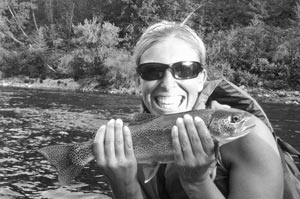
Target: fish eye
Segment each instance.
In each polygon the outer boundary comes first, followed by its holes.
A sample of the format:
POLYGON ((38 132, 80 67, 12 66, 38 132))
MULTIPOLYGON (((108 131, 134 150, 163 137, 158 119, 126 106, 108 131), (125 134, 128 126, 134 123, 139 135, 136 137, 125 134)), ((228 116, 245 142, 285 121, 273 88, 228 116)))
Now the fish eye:
POLYGON ((236 115, 235 115, 231 117, 231 121, 232 123, 236 123, 240 121, 240 117, 236 115))

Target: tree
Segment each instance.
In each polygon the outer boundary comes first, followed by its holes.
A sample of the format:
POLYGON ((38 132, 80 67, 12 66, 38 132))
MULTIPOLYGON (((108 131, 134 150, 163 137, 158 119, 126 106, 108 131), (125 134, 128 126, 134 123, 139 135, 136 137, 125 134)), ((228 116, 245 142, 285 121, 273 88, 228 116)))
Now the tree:
POLYGON ((15 42, 22 45, 24 44, 23 42, 28 38, 28 34, 26 32, 27 27, 30 27, 31 21, 31 11, 37 8, 36 5, 36 0, 27 1, 21 2, 16 1, 18 0, 6 0, 1 2, 0 3, 0 21, 1 25, 0 28, 0 32, 2 40, 8 38, 12 39, 15 42), (20 34, 21 35, 22 35, 21 39, 18 39, 20 34))

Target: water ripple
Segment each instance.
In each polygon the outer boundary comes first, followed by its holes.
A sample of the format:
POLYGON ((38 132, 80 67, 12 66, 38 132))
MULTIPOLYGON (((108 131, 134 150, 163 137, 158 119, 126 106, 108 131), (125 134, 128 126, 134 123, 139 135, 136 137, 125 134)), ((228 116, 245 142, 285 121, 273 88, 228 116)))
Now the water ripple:
MULTIPOLYGON (((106 199, 112 196, 110 187, 107 180, 99 170, 95 162, 92 162, 82 170, 81 174, 77 177, 72 185, 61 189, 58 183, 56 170, 36 151, 40 148, 49 145, 76 142, 81 142, 89 140, 101 125, 111 118, 120 118, 127 122, 129 121, 128 116, 133 113, 139 112, 140 99, 134 96, 108 95, 87 93, 43 91, 20 89, 1 88, 0 103, 0 163, 1 167, 0 174, 0 198, 53 198, 57 199, 64 198, 81 198, 88 199, 99 198, 106 199)), ((282 105, 271 105, 265 104, 265 109, 276 131, 282 138, 300 149, 299 141, 300 139, 300 120, 299 116, 300 106, 282 105)))

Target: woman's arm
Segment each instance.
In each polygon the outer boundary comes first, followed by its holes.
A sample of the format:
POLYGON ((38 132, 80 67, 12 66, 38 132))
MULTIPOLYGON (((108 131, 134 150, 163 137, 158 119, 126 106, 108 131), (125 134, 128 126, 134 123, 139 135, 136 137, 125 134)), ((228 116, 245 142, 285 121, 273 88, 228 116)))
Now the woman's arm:
POLYGON ((233 142, 223 146, 221 150, 222 157, 225 165, 230 171, 229 192, 229 198, 235 199, 237 198, 250 199, 282 199, 283 195, 283 181, 284 183, 282 166, 280 157, 275 140, 269 129, 267 127, 260 119, 253 117, 252 122, 256 124, 249 134, 233 142))
POLYGON ((142 192, 140 185, 137 179, 137 164, 133 149, 132 141, 130 131, 128 127, 123 125, 122 120, 118 119, 116 120, 110 120, 106 126, 102 126, 98 131, 95 137, 94 142, 94 151, 96 158, 97 163, 100 168, 104 170, 104 172, 110 183, 113 192, 114 198, 129 199, 140 199, 144 198, 142 192))

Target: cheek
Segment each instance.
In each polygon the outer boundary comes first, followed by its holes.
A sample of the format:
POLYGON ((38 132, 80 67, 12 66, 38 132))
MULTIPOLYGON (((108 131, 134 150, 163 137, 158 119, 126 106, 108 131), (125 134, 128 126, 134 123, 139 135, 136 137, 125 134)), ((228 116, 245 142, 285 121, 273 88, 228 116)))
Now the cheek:
POLYGON ((206 80, 206 73, 200 73, 197 78, 186 80, 185 79, 184 84, 183 84, 187 91, 188 90, 192 92, 201 92, 203 88, 204 84, 204 83, 206 80))
POLYGON ((156 85, 155 81, 147 81, 141 80, 141 85, 142 93, 143 95, 147 95, 151 94, 151 92, 155 89, 156 85))
POLYGON ((187 82, 184 84, 182 84, 181 88, 187 92, 188 96, 189 106, 193 106, 197 99, 199 94, 203 89, 204 82, 197 80, 199 81, 194 80, 194 81, 187 82))
POLYGON ((150 98, 151 95, 157 86, 157 85, 156 81, 146 81, 142 80, 141 82, 142 96, 144 103, 149 104, 150 104, 151 99, 150 98))

